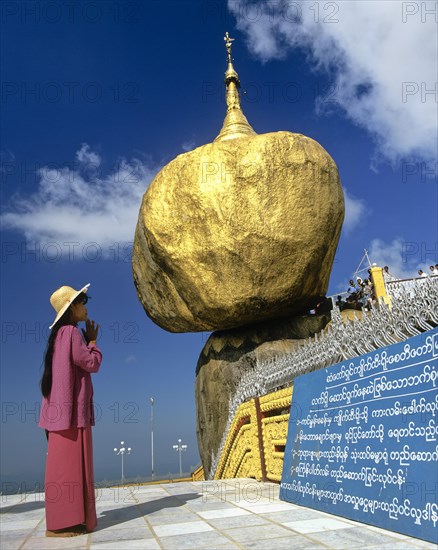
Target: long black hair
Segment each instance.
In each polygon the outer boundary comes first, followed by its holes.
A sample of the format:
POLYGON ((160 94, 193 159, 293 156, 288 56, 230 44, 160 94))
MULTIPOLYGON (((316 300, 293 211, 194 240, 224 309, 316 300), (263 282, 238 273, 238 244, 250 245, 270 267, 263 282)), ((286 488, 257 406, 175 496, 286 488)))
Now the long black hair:
MULTIPOLYGON (((70 306, 51 330, 48 341, 44 357, 44 370, 40 382, 40 386, 43 397, 47 397, 50 395, 52 384, 52 364, 54 348, 54 345, 58 331, 62 326, 71 325, 73 324, 70 306)), ((82 301, 84 298, 84 293, 80 293, 72 303, 76 303, 82 301)))

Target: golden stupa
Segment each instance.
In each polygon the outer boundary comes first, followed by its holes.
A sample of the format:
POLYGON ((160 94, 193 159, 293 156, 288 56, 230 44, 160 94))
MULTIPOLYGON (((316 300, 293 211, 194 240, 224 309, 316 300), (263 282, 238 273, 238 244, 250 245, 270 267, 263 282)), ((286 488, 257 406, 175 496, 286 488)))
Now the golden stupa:
POLYGON ((172 332, 206 331, 230 328, 277 317, 301 313, 319 297, 325 295, 344 216, 344 200, 336 164, 322 146, 312 139, 300 134, 283 131, 257 135, 241 110, 239 94, 240 80, 232 64, 231 50, 232 40, 227 33, 225 37, 228 65, 225 76, 227 112, 222 129, 214 141, 175 158, 158 173, 144 195, 138 218, 133 251, 133 275, 139 298, 150 318, 161 327, 172 332))

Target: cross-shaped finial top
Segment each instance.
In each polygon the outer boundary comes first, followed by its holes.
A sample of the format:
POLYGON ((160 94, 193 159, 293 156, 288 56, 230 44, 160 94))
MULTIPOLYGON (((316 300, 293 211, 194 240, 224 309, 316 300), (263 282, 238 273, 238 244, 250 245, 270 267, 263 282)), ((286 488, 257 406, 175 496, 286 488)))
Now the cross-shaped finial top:
POLYGON ((227 51, 228 57, 228 61, 231 62, 231 49, 232 43, 235 39, 230 37, 228 32, 226 32, 225 35, 224 39, 227 51))

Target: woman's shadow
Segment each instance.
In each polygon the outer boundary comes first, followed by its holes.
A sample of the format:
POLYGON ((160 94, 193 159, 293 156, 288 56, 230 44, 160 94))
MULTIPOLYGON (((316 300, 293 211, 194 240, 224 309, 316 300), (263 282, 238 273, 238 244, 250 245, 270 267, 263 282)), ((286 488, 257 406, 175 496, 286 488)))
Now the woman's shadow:
MULTIPOLYGON (((168 496, 144 502, 134 503, 134 497, 119 499, 114 494, 114 503, 118 505, 118 508, 111 508, 111 501, 105 502, 109 508, 98 512, 98 524, 93 532, 99 531, 108 527, 120 524, 155 513, 160 512, 161 510, 183 506, 191 500, 201 497, 202 495, 198 493, 188 493, 172 496, 168 496), (133 503, 126 506, 119 506, 119 501, 133 503)), ((44 509, 44 500, 40 501, 24 502, 2 507, 0 514, 19 514, 33 511, 39 509, 44 509)), ((96 496, 96 504, 100 509, 99 502, 99 495, 96 496)), ((169 516, 173 512, 169 510, 169 516)))

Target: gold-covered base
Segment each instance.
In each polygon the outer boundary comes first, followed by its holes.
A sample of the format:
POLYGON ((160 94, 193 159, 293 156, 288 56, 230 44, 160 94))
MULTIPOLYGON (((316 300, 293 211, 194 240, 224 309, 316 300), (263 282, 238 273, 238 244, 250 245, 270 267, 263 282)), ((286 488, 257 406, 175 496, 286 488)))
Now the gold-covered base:
POLYGON ((245 477, 255 478, 257 480, 280 482, 282 474, 285 447, 286 443, 293 387, 289 387, 246 402, 239 406, 231 425, 213 479, 221 479, 245 477))

